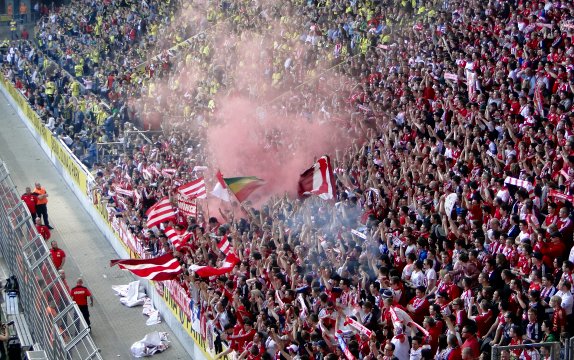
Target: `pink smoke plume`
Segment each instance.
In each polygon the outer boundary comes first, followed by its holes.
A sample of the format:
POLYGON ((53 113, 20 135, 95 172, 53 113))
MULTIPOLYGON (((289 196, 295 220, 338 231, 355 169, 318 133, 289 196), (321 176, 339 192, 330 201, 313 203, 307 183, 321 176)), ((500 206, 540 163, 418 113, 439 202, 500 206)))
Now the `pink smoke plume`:
POLYGON ((336 124, 330 122, 321 124, 317 120, 311 121, 301 118, 279 116, 266 113, 253 102, 241 97, 228 98, 220 105, 217 117, 221 122, 210 126, 208 132, 208 151, 214 165, 219 167, 225 177, 246 176, 258 176, 266 181, 264 188, 260 189, 254 199, 257 203, 257 198, 263 199, 273 195, 287 192, 293 196, 296 192, 299 175, 313 164, 315 159, 325 154, 334 156, 334 150, 348 145, 350 141, 339 135, 339 131, 336 124))

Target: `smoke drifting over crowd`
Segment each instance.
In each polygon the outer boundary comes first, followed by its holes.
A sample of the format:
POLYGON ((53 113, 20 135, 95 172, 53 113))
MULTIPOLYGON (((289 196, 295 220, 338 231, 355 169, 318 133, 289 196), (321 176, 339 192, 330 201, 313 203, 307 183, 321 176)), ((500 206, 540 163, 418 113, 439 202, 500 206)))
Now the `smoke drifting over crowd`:
MULTIPOLYGON (((175 61, 176 79, 172 77, 170 85, 176 82, 188 88, 185 96, 176 95, 170 90, 175 86, 167 86, 161 83, 155 87, 162 92, 161 96, 169 100, 171 108, 182 108, 200 99, 205 102, 204 107, 209 107, 210 116, 201 116, 205 121, 205 135, 202 141, 205 160, 210 172, 206 177, 211 179, 219 168, 225 177, 244 176, 257 176, 266 181, 265 187, 257 192, 262 198, 286 192, 295 194, 300 173, 313 164, 315 159, 326 154, 335 157, 335 149, 343 149, 350 144, 349 135, 342 125, 344 118, 340 110, 347 95, 341 94, 337 105, 325 102, 336 90, 343 80, 336 70, 324 70, 319 65, 320 50, 299 39, 293 39, 287 48, 277 48, 274 39, 278 34, 264 36, 246 31, 231 31, 232 25, 225 21, 217 26, 196 25, 205 32, 193 38, 194 52, 188 50, 175 61), (283 74, 280 80, 273 78, 278 72, 283 74), (213 99, 210 107, 209 98, 213 99)), ((192 19, 197 17, 185 10, 184 15, 192 19)), ((269 27, 284 28, 281 24, 270 23, 269 27)))
POLYGON ((209 128, 208 133, 209 154, 225 176, 255 175, 267 181, 264 191, 270 195, 286 191, 295 193, 299 174, 313 163, 314 159, 326 153, 330 153, 338 146, 344 145, 344 141, 340 136, 340 131, 333 126, 295 117, 264 114, 258 113, 257 104, 244 98, 237 97, 225 99, 218 114, 221 123, 209 128))

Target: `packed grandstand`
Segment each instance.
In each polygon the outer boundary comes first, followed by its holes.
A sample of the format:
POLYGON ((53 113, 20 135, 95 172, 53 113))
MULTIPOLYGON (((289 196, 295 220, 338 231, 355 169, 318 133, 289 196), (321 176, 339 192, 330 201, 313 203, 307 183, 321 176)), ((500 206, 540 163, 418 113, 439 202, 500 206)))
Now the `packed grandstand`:
MULTIPOLYGON (((44 11, 30 38, 9 43, 2 72, 28 100, 53 135, 61 139, 94 174, 93 190, 146 248, 150 257, 172 254, 185 269, 178 279, 200 309, 219 357, 233 351, 242 359, 394 359, 489 359, 493 347, 563 341, 572 335, 573 230, 572 211, 574 165, 572 37, 574 33, 572 1, 406 1, 242 1, 192 2, 183 0, 81 1, 44 11), (208 185, 218 183, 217 168, 227 175, 257 175, 268 182, 246 201, 196 200, 196 214, 179 213, 176 218, 148 230, 148 210, 166 197, 175 198, 180 186, 204 177, 208 185), (324 154, 329 154, 335 177, 333 201, 296 197, 297 176, 324 154), (200 276, 203 268, 223 269, 231 251, 238 260, 220 276, 200 276)), ((502 353, 500 358, 550 359, 549 348, 524 347, 502 353)))

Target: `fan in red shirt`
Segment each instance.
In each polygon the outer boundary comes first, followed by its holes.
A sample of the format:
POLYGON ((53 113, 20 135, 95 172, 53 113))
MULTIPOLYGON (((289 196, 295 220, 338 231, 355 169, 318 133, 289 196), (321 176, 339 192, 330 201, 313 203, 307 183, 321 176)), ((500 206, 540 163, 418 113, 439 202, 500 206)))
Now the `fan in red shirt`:
POLYGON ((94 307, 93 306, 93 298, 90 290, 83 285, 83 278, 78 278, 77 282, 75 287, 71 289, 70 294, 74 302, 75 301, 79 308, 89 328, 91 326, 90 319, 88 304, 88 298, 90 301, 90 306, 94 307))
POLYGON ((470 348, 472 352, 472 358, 478 358, 480 355, 480 345, 476 335, 476 331, 475 326, 469 325, 465 325, 462 329, 461 333, 461 337, 465 340, 460 349, 463 350, 466 348, 470 348))
POLYGON ((51 247, 50 251, 52 259, 53 262, 57 270, 59 270, 64 266, 65 262, 66 255, 64 251, 58 247, 58 245, 56 241, 52 241, 51 243, 51 247))
POLYGON ((31 214, 33 219, 37 218, 36 217, 36 213, 37 195, 33 193, 32 192, 30 187, 26 187, 26 191, 21 197, 21 199, 26 205, 31 214))
POLYGON ((48 227, 44 225, 42 225, 42 221, 41 218, 36 218, 35 221, 35 225, 38 233, 42 236, 45 241, 47 241, 50 239, 51 235, 51 233, 48 227))
POLYGON ((552 318, 552 331, 556 336, 564 332, 566 327, 566 313, 565 309, 561 307, 562 299, 560 296, 554 295, 550 300, 550 304, 554 311, 552 318))
POLYGON ((477 336, 481 337, 487 334, 490 328, 494 322, 495 318, 488 302, 486 299, 483 299, 478 306, 479 310, 479 314, 475 316, 471 316, 472 307, 474 304, 474 298, 470 298, 470 305, 468 313, 468 319, 476 321, 477 331, 477 336))
POLYGON ((430 305, 428 301, 425 297, 425 292, 426 288, 423 286, 419 286, 415 292, 416 296, 410 300, 407 306, 407 310, 413 319, 416 323, 422 323, 425 315, 428 315, 428 312, 430 305))

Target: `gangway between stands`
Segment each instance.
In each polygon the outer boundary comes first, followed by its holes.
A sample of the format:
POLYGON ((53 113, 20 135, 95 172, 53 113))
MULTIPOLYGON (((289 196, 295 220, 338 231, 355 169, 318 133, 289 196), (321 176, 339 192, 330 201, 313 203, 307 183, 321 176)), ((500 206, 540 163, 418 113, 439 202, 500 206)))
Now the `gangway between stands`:
POLYGON ((60 276, 50 258, 49 250, 44 240, 37 232, 26 205, 22 202, 5 163, 0 158, 0 250, 11 273, 17 278, 19 285, 17 295, 7 294, 6 305, 9 319, 14 320, 14 326, 22 344, 28 348, 27 359, 72 360, 103 359, 91 336, 89 329, 76 304, 72 301, 60 276))

